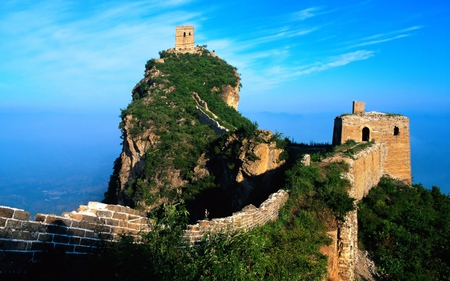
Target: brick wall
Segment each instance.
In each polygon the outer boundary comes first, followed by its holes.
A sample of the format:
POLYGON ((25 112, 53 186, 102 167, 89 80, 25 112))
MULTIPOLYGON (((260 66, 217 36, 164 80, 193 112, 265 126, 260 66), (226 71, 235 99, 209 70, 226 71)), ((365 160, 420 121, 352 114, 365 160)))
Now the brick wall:
POLYGON ((0 272, 5 270, 13 264, 41 260, 44 254, 50 251, 61 252, 71 255, 96 253, 101 240, 112 241, 118 241, 121 233, 131 236, 138 242, 141 238, 140 234, 151 230, 151 221, 143 216, 140 212, 123 206, 102 204, 97 202, 89 202, 88 206, 80 206, 78 210, 68 213, 64 213, 60 216, 45 214, 37 214, 34 221, 29 220, 29 213, 23 210, 7 207, 0 207, 0 272))
POLYGON ((389 150, 386 156, 385 170, 387 174, 394 178, 398 178, 410 184, 411 184, 411 170, 410 147, 410 140, 409 119, 404 116, 393 115, 375 112, 367 112, 367 113, 347 115, 340 116, 335 118, 333 138, 333 145, 339 145, 350 139, 352 139, 358 142, 362 141, 362 130, 367 127, 369 134, 369 140, 375 140, 375 142, 385 142, 389 150))
MULTIPOLYGON (((386 143, 376 143, 371 146, 359 152, 351 158, 339 156, 327 159, 328 162, 334 162, 345 161, 349 166, 349 171, 343 175, 349 180, 350 184, 349 195, 358 201, 368 194, 371 188, 376 185, 385 173, 385 167, 388 150, 386 143)), ((338 276, 336 280, 355 280, 355 268, 357 261, 358 239, 358 225, 357 212, 356 210, 349 213, 344 220, 338 227, 337 231, 332 234, 333 241, 337 241, 337 247, 333 248, 334 254, 330 259, 337 260, 337 269, 335 264, 329 265, 329 275, 334 274, 334 270, 338 272, 338 276)))
MULTIPOLYGON (((37 214, 34 221, 30 220, 30 214, 24 210, 0 206, 0 273, 7 270, 11 270, 11 266, 23 264, 29 262, 42 260, 43 256, 50 251, 72 255, 79 255, 94 254, 98 252, 101 241, 118 241, 121 235, 132 236, 136 242, 141 241, 142 235, 152 230, 152 220, 146 218, 145 213, 127 207, 116 205, 111 205, 95 202, 89 202, 87 206, 82 205, 75 211, 64 213, 60 216, 49 214, 37 214)), ((288 199, 287 192, 280 190, 272 195, 256 209, 252 204, 229 217, 204 221, 200 221, 194 225, 189 225, 186 231, 186 238, 193 242, 199 241, 204 233, 228 230, 235 231, 254 227, 277 218, 279 209, 288 199)))
POLYGON ((270 195, 268 199, 261 204, 259 209, 252 205, 245 206, 241 211, 235 213, 231 216, 223 218, 218 218, 210 220, 202 220, 194 225, 189 225, 184 235, 192 242, 200 241, 204 234, 211 232, 231 231, 235 231, 253 228, 264 224, 269 221, 274 221, 278 216, 279 209, 282 207, 287 200, 289 196, 287 192, 283 190, 279 190, 279 191, 270 195))

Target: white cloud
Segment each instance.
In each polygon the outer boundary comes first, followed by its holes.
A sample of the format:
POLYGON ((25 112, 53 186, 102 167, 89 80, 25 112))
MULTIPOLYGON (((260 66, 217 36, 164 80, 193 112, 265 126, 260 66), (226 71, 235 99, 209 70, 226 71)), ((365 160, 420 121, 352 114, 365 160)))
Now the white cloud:
POLYGON ((404 33, 409 32, 423 28, 420 26, 413 26, 408 28, 392 31, 390 32, 377 34, 366 37, 356 40, 353 41, 348 48, 354 48, 364 46, 377 44, 386 42, 411 36, 412 35, 408 33, 406 34, 404 33), (361 42, 359 43, 354 43, 356 42, 361 42), (396 34, 400 34, 398 35, 394 35, 396 34))
POLYGON ((316 16, 316 13, 314 13, 320 9, 317 7, 312 7, 310 8, 309 8, 296 12, 292 14, 293 18, 299 20, 304 20, 316 16))
POLYGON ((411 35, 409 34, 402 34, 393 37, 377 40, 376 40, 365 42, 351 46, 350 48, 365 46, 370 45, 382 43, 398 39, 408 37, 411 35))
POLYGON ((352 52, 340 55, 333 60, 327 63, 321 62, 315 63, 314 65, 306 66, 302 66, 303 69, 298 71, 294 72, 293 76, 300 76, 320 72, 334 68, 347 65, 352 62, 368 59, 374 55, 374 51, 362 50, 352 52))

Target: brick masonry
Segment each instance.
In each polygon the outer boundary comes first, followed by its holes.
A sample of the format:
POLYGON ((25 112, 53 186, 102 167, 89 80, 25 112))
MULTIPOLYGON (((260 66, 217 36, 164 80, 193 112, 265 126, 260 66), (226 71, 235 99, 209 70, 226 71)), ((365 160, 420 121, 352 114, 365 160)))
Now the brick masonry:
MULTIPOLYGON (((38 262, 42 258, 44 253, 51 251, 73 255, 97 254, 102 241, 116 242, 124 235, 133 237, 135 242, 141 241, 142 235, 152 230, 153 221, 147 218, 145 213, 131 208, 118 205, 110 205, 97 202, 89 202, 86 206, 82 205, 75 211, 64 213, 60 216, 49 214, 37 214, 34 221, 30 220, 30 214, 24 210, 0 206, 0 273, 12 263, 38 262)), ((185 236, 190 242, 199 242, 203 235, 210 232, 229 231, 235 231, 254 227, 277 218, 279 209, 288 199, 288 193, 281 190, 271 195, 258 209, 252 205, 247 206, 241 211, 236 213, 229 217, 217 219, 200 221, 196 224, 188 226, 185 236)))
MULTIPOLYGON (((349 166, 349 171, 342 175, 350 181, 349 193, 351 197, 355 198, 357 202, 367 195, 371 188, 376 185, 385 173, 385 166, 388 150, 386 143, 374 143, 373 145, 359 152, 351 158, 340 156, 333 157, 323 161, 336 162, 345 161, 349 166)), ((329 257, 329 263, 328 272, 329 276, 334 276, 333 280, 355 280, 355 267, 357 263, 358 237, 358 225, 357 212, 356 210, 349 213, 343 222, 338 225, 337 231, 328 233, 335 242, 331 245, 324 248, 323 252, 326 252, 329 257)))
POLYGON ((375 140, 375 142, 384 142, 387 146, 388 150, 384 167, 385 172, 394 178, 400 179, 410 184, 412 183, 411 168, 410 145, 410 138, 409 119, 404 116, 374 112, 364 112, 364 102, 356 102, 354 105, 354 114, 342 115, 335 118, 333 137, 333 145, 340 145, 348 140, 352 139, 358 142, 364 141, 375 140))

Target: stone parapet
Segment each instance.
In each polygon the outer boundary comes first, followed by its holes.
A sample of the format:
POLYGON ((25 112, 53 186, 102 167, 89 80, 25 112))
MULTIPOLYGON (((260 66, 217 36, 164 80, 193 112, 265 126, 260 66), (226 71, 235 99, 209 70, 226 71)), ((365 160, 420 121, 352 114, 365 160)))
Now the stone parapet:
MULTIPOLYGON (((143 234, 153 230, 153 220, 146 218, 146 213, 119 205, 112 205, 89 201, 88 205, 81 205, 77 211, 65 212, 60 216, 52 214, 37 214, 34 221, 30 219, 30 214, 22 209, 0 206, 0 273, 7 270, 11 265, 20 263, 39 262, 46 253, 55 252, 76 255, 96 254, 102 242, 118 242, 122 236, 131 236, 137 244, 142 240, 143 234)), ((235 231, 255 227, 277 218, 280 207, 285 203, 288 198, 287 192, 281 190, 271 195, 258 209, 252 204, 229 217, 217 219, 200 221, 194 225, 189 225, 184 236, 192 242, 200 241, 203 235, 207 233, 228 230, 235 231)))
POLYGON ((236 231, 250 229, 264 224, 270 221, 274 221, 278 216, 279 210, 286 202, 289 196, 287 192, 283 190, 279 190, 279 191, 270 195, 268 199, 261 204, 259 208, 252 205, 245 206, 241 211, 235 213, 231 216, 227 217, 208 220, 202 220, 193 225, 189 225, 184 236, 192 242, 199 242, 205 234, 213 232, 214 233, 229 231, 236 231))

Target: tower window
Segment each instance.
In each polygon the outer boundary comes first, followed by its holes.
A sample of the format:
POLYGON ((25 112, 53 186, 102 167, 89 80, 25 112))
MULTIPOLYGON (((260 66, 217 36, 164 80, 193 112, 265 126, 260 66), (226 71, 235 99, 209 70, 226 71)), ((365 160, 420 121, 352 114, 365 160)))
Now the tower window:
POLYGON ((369 141, 370 139, 370 129, 368 127, 364 127, 362 130, 362 141, 369 141))
POLYGON ((396 125, 394 128, 394 136, 400 135, 399 134, 399 129, 396 125))
POLYGON ((186 32, 184 32, 183 35, 183 37, 186 37, 186 32))

